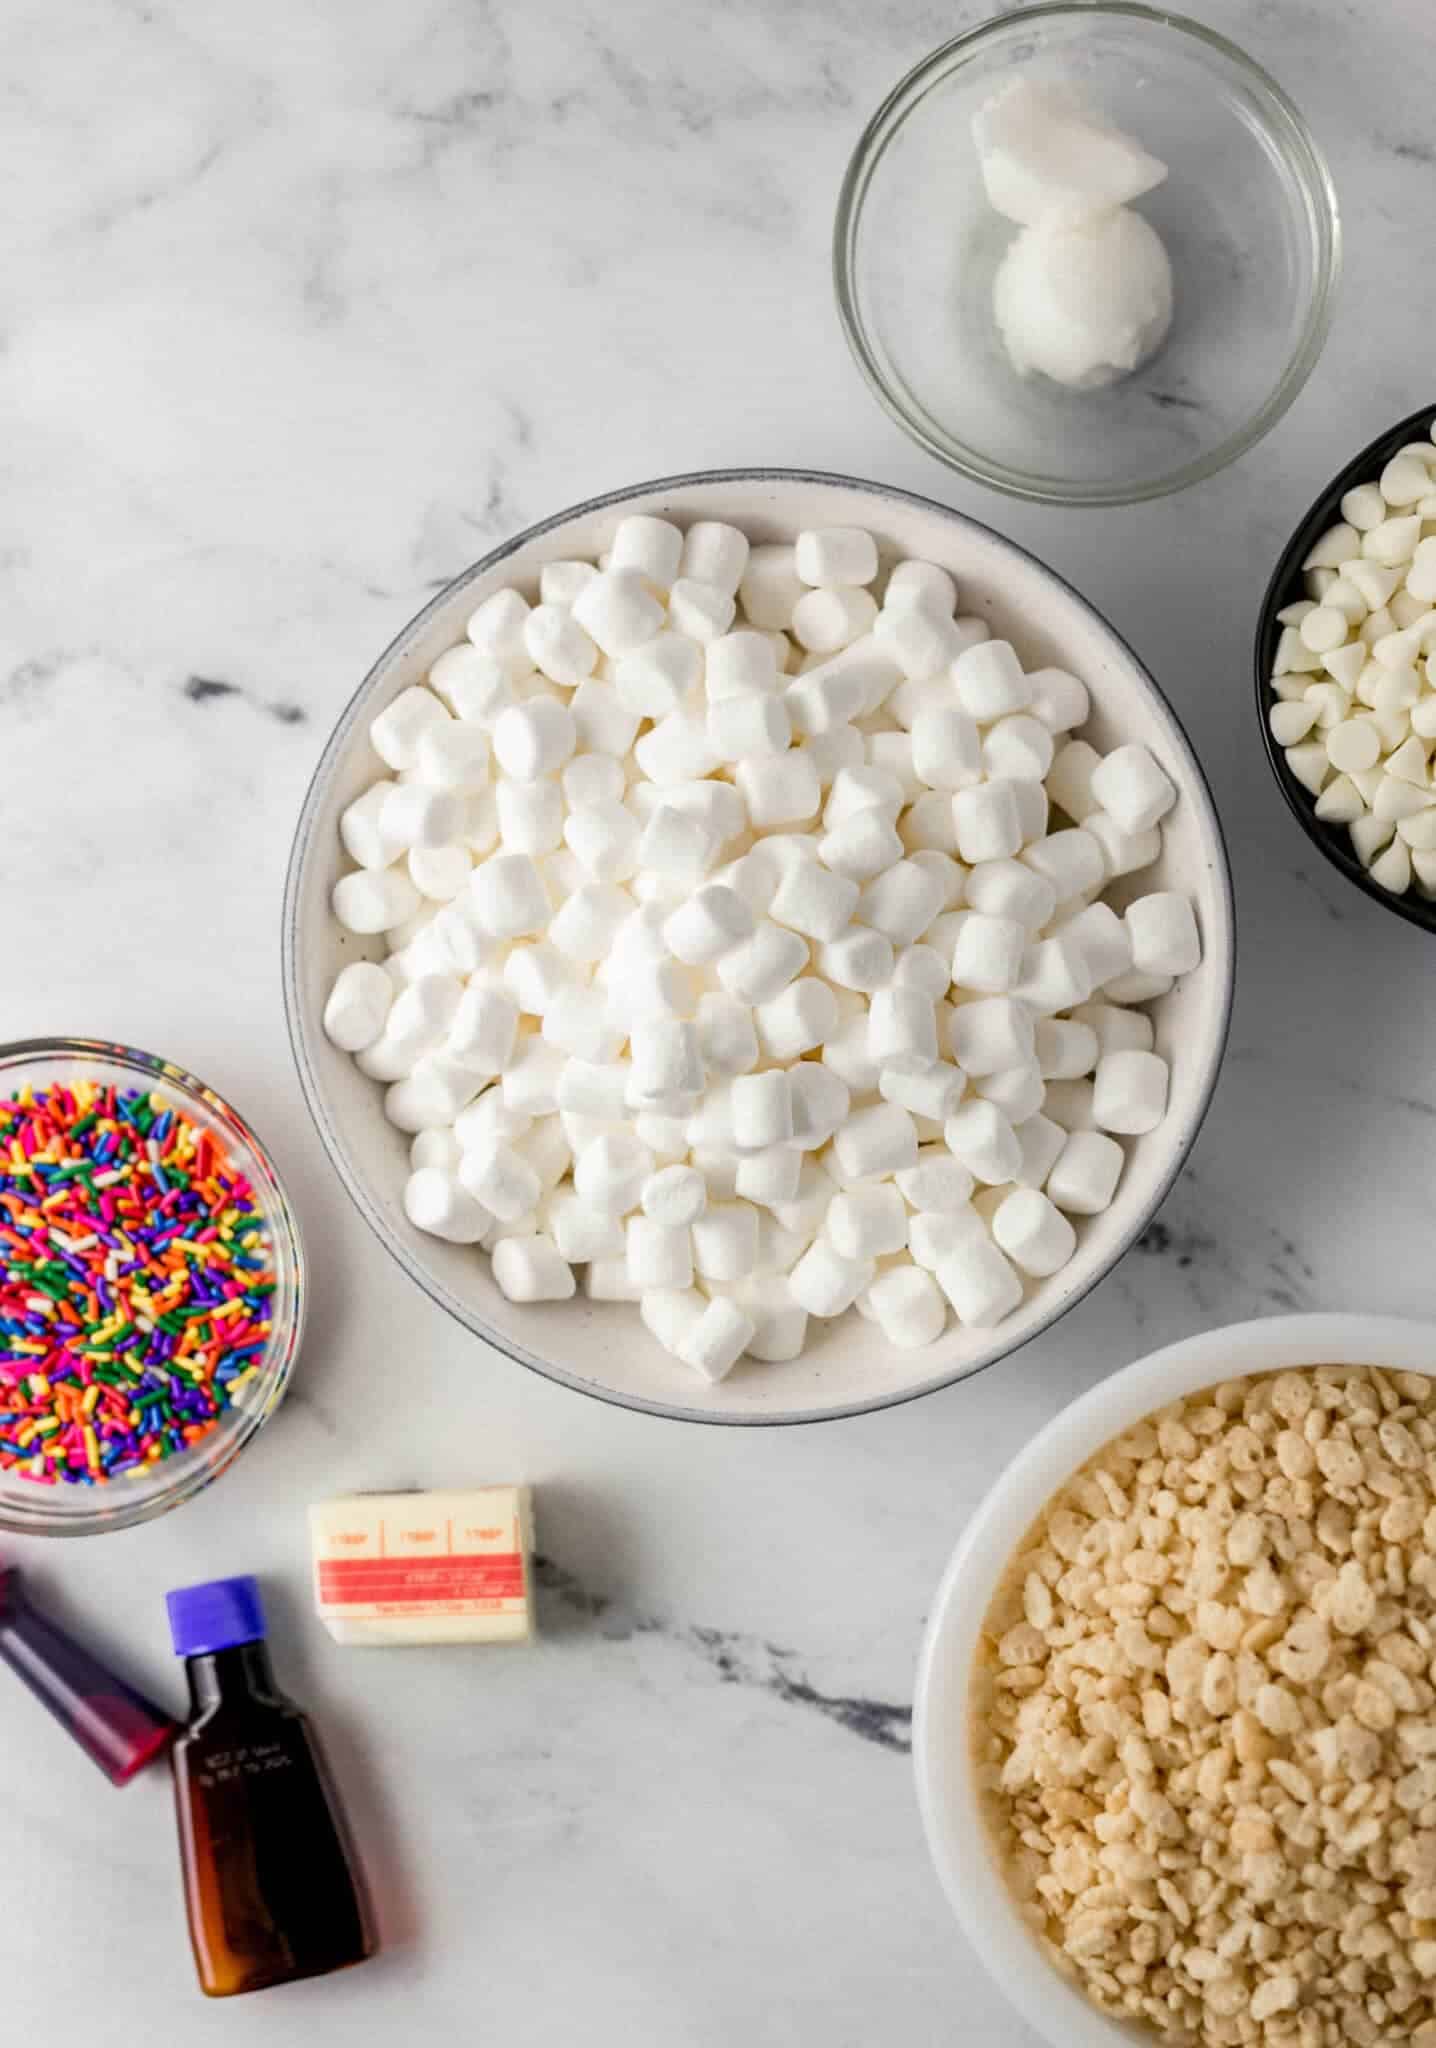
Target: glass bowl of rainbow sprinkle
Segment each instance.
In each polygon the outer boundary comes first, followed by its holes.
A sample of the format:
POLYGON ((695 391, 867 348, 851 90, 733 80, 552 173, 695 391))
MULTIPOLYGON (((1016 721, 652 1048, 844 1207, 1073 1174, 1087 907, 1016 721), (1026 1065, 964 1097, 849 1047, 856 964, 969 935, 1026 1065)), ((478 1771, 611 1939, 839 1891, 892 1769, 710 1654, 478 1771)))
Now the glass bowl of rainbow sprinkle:
POLYGON ((76 1038, 0 1045, 0 1528, 27 1534, 90 1535, 151 1519, 195 1496, 237 1458, 283 1397, 298 1348, 305 1307, 304 1255, 294 1215, 267 1154, 244 1120, 214 1091, 172 1063, 130 1047, 76 1038))

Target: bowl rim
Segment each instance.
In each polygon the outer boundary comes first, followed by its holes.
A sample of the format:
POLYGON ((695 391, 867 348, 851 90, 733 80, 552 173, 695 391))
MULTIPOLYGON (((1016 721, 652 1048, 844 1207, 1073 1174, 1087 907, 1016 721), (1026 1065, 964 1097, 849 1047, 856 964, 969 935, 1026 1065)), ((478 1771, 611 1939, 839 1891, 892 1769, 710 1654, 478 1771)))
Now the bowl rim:
POLYGON ((1152 2043, 1151 2031, 1102 2013, 1056 1971, 1023 1921, 989 1846, 972 1780, 970 1755, 943 1740, 952 1706, 938 1697, 946 1685, 966 1682, 978 1628, 1007 1563, 1046 1500, 1103 1445, 1164 1404, 1228 1379, 1322 1364, 1383 1365, 1436 1378, 1436 1321, 1349 1313, 1299 1313, 1257 1318, 1188 1336, 1119 1368, 1053 1416, 1000 1473, 971 1514, 940 1578, 923 1634, 915 1678, 912 1752, 916 1793, 928 1851, 958 1923, 990 1974, 1023 2019, 1054 2048, 1116 2048, 1117 2043, 1152 2043))
POLYGON ((1232 1022, 1237 935, 1231 865, 1223 827, 1203 765, 1181 720, 1147 666, 1101 612, 1066 579, 1028 551, 973 516, 912 491, 834 472, 764 465, 675 473, 602 493, 540 520, 507 539, 448 581, 398 632, 368 669, 332 728, 312 773, 294 833, 286 874, 280 935, 283 1000, 290 1043, 307 1108, 327 1155, 355 1208, 396 1263, 438 1306, 505 1356, 565 1387, 629 1410, 670 1420, 739 1428, 815 1424, 895 1408, 987 1371, 1050 1329, 1107 1277, 1145 1230, 1181 1172, 1207 1116, 1221 1071, 1232 1022), (460 587, 476 581, 533 541, 574 521, 643 498, 715 484, 769 485, 776 482, 853 490, 953 520, 1020 559, 1088 612, 1137 671, 1168 720, 1185 754, 1185 791, 1203 807, 1210 827, 1227 941, 1227 967, 1219 1028, 1210 1051, 1209 1070, 1185 1142, 1109 1261, 1075 1292, 1063 1297, 1021 1340, 977 1365, 937 1374, 920 1385, 814 1412, 724 1413, 648 1399, 595 1384, 505 1338, 406 1252, 346 1157, 344 1148, 324 1112, 319 1080, 310 1056, 298 963, 298 912, 301 878, 330 779, 376 682, 415 644, 460 587))
POLYGON ((239 1418, 219 1458, 207 1464, 201 1457, 178 1459, 173 1482, 152 1497, 125 1506, 126 1492, 119 1486, 94 1491, 103 1505, 53 1518, 46 1513, 51 1489, 36 1487, 36 1504, 10 1493, 0 1493, 0 1528, 11 1534, 65 1538, 101 1535, 156 1519, 193 1500, 228 1471, 274 1413, 288 1390, 302 1343, 308 1308, 307 1256, 298 1218, 270 1149, 244 1114, 224 1095, 175 1061, 121 1041, 64 1034, 0 1041, 0 1094, 9 1069, 20 1063, 39 1062, 51 1056, 91 1058, 128 1069, 156 1090, 170 1089, 182 1100, 189 1096, 202 1103, 251 1150, 263 1175, 264 1214, 279 1261, 290 1267, 289 1306, 286 1324, 271 1331, 263 1362, 267 1383, 262 1401, 227 1411, 239 1418))
POLYGON ((843 334, 862 375, 888 416, 931 455, 963 476, 1023 500, 1061 506, 1113 506, 1148 502, 1213 476, 1256 445, 1280 420, 1306 383, 1325 345, 1342 268, 1342 230, 1338 196, 1326 158, 1299 109, 1270 73, 1230 39, 1194 19, 1135 0, 1037 0, 989 18, 953 36, 911 67, 885 96, 862 131, 840 184, 831 243, 833 285, 843 334), (880 368, 858 300, 856 246, 867 190, 886 150, 911 113, 950 70, 1011 29, 1057 19, 1090 21, 1095 18, 1132 20, 1185 37, 1226 59, 1246 78, 1274 130, 1281 132, 1285 157, 1296 171, 1305 201, 1314 260, 1313 286, 1300 338, 1273 390, 1244 426, 1203 455, 1143 483, 1075 485, 992 462, 905 405, 880 368))
POLYGON ((1270 727, 1272 667, 1280 633, 1275 613, 1296 598, 1302 561, 1321 532, 1330 525, 1344 495, 1361 482, 1371 482, 1397 447, 1411 439, 1430 440, 1430 427, 1436 423, 1436 402, 1430 402, 1371 439, 1312 500, 1278 559, 1261 600, 1254 642, 1254 675, 1258 723, 1269 764, 1288 807, 1311 842, 1347 880, 1388 911, 1426 932, 1436 932, 1436 898, 1427 899, 1410 891, 1398 897, 1374 882, 1351 848, 1345 829, 1316 818, 1313 797, 1293 774, 1270 727))

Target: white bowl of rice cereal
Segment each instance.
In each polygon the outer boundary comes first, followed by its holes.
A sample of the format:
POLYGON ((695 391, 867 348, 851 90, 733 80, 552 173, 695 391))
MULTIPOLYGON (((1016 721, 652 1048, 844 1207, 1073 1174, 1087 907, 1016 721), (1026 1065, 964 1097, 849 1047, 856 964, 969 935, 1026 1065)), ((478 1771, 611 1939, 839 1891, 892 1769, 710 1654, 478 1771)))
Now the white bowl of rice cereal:
POLYGON ((1436 1326, 1367 1315, 1296 1315, 1240 1324, 1177 1343, 1118 1372, 1055 1418, 1005 1471, 971 1518, 936 1594, 917 1673, 914 1740, 918 1793, 930 1849, 959 1924, 1023 2017, 1054 2048, 1114 2048, 1159 2041, 1187 2048, 1436 2048, 1436 1326))

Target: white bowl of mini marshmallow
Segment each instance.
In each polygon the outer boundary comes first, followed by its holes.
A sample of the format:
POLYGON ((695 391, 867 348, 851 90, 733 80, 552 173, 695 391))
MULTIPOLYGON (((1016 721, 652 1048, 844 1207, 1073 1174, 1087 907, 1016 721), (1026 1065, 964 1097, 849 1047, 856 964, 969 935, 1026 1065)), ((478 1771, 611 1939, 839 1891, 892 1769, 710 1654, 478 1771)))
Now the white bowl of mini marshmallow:
POLYGON ((826 475, 764 470, 702 473, 613 493, 535 526, 458 577, 401 634, 364 681, 327 744, 300 819, 285 896, 284 978, 291 1033, 306 1097, 345 1188, 404 1269, 467 1328, 534 1370, 614 1402, 685 1419, 785 1423, 862 1412, 931 1391, 1017 1350, 1092 1288, 1144 1229, 1186 1159, 1216 1082, 1232 1002, 1233 912, 1222 834, 1198 761, 1152 678, 1094 610, 1047 568, 976 522, 910 494, 826 475))

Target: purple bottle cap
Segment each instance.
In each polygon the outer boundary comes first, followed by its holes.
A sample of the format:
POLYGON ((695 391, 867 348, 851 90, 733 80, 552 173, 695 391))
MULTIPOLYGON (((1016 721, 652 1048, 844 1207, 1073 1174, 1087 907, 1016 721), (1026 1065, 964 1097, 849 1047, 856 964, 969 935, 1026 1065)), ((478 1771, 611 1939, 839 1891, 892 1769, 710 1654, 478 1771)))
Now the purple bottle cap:
POLYGON ((247 1575, 201 1583, 168 1591, 166 1600, 174 1653, 182 1657, 216 1652, 263 1638, 267 1632, 257 1580, 247 1575))

